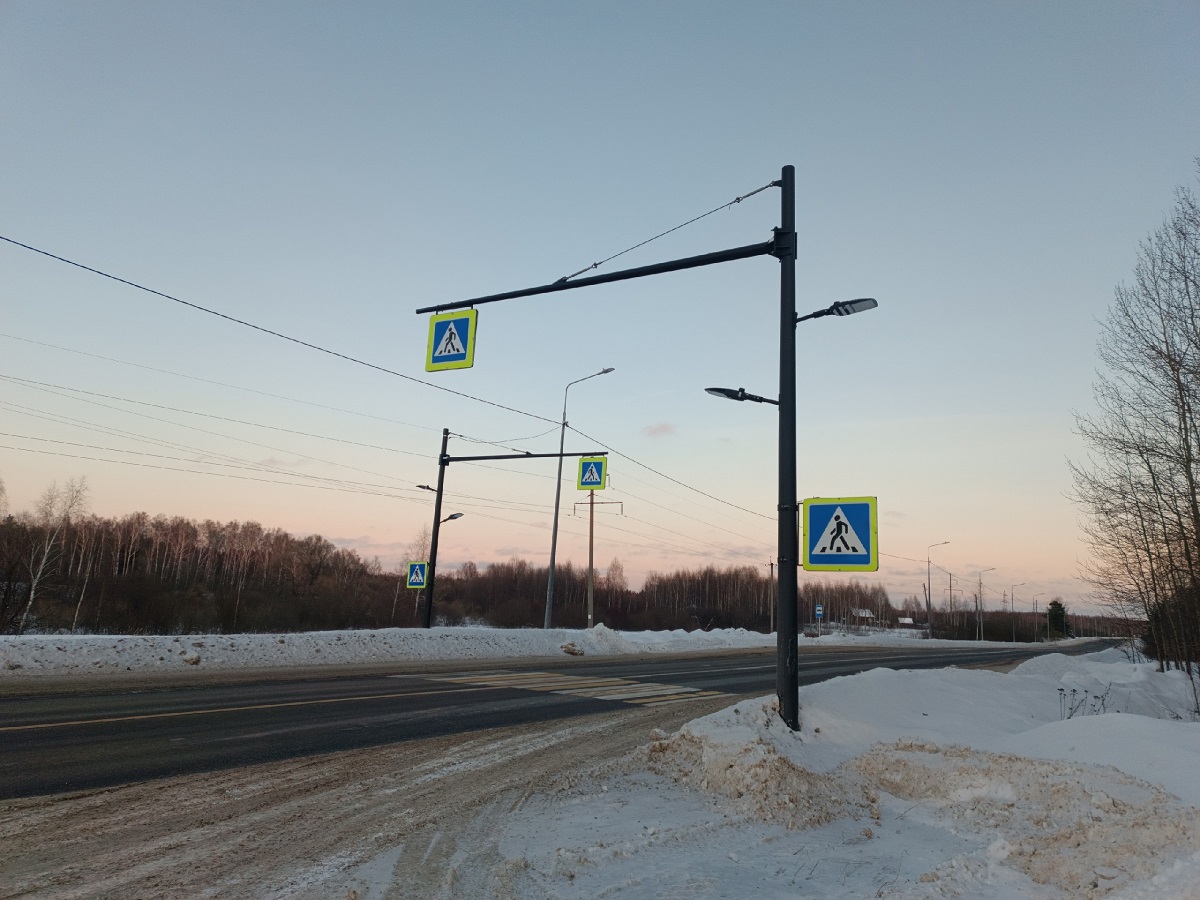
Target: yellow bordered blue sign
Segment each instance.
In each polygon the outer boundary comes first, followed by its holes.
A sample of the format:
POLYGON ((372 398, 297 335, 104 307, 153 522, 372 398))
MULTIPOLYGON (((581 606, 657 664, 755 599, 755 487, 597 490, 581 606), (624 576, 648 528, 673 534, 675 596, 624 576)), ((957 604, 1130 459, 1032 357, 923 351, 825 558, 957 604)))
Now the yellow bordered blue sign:
POLYGON ((877 497, 849 497, 845 498, 813 498, 804 500, 802 520, 803 534, 803 569, 809 571, 877 571, 879 554, 878 542, 877 497))
POLYGON ((477 324, 477 309, 468 309, 431 316, 425 370, 432 371, 472 367, 476 342, 477 324))
POLYGON ((579 462, 577 485, 579 490, 601 490, 605 487, 607 471, 607 457, 582 457, 579 462))
POLYGON ((428 563, 424 561, 407 563, 407 588, 418 590, 426 587, 427 577, 427 569, 428 563))

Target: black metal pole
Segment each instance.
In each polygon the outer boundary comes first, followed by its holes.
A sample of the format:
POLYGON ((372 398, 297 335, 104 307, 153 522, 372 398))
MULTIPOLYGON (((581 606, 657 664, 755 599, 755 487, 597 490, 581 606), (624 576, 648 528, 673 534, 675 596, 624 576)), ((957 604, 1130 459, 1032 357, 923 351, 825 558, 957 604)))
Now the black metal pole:
POLYGON ((776 253, 773 242, 767 242, 736 248, 595 276, 573 280, 560 280, 551 284, 417 309, 416 314, 435 313, 471 307, 504 300, 562 291, 699 267, 776 253))
POLYGON ((439 533, 440 529, 444 479, 449 460, 447 453, 449 430, 444 427, 439 458, 439 469, 430 550, 430 558, 428 562, 426 586, 426 604, 424 612, 423 628, 431 627, 439 533))
POLYGON ((796 302, 795 287, 796 247, 795 218, 795 168, 789 165, 782 168, 781 182, 781 224, 775 236, 775 252, 781 266, 780 311, 780 352, 778 470, 778 566, 779 578, 777 600, 777 694, 781 718, 790 729, 799 730, 797 629, 798 562, 799 547, 797 495, 796 348, 796 302))

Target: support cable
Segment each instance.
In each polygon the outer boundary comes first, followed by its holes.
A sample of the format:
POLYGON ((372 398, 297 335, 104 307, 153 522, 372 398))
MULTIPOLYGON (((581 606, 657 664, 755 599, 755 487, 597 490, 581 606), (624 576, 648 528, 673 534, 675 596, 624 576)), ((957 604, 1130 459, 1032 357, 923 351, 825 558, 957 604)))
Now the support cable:
POLYGON ((778 184, 774 181, 768 184, 736 198, 703 214, 632 246, 609 257, 594 263, 572 274, 562 277, 554 283, 558 284, 563 283, 595 269, 627 253, 631 252, 717 212, 724 210, 778 184))

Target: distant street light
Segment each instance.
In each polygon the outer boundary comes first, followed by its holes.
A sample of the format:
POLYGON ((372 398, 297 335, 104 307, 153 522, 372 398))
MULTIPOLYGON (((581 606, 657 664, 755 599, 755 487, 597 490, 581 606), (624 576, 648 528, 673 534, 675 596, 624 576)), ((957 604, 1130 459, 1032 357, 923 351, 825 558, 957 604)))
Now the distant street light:
POLYGON ((977 609, 977 640, 982 641, 983 637, 983 597, 982 574, 995 570, 996 566, 979 571, 978 590, 976 601, 977 609))
POLYGON ((567 423, 567 397, 570 386, 595 377, 613 372, 615 368, 607 367, 600 371, 568 383, 564 390, 564 399, 560 430, 560 440, 554 509, 553 513, 552 536, 544 618, 544 628, 549 629, 551 625, 555 575, 556 550, 561 494, 562 462, 565 439, 565 430, 567 423))
POLYGON ((1025 583, 1019 583, 1012 586, 1010 593, 1010 616, 1012 624, 1012 642, 1015 643, 1015 587, 1025 585, 1025 583))
POLYGON ((948 544, 951 541, 944 541, 929 545, 927 548, 927 574, 926 591, 927 613, 927 626, 929 637, 932 638, 931 586, 931 561, 929 552, 932 548, 948 544))
MULTIPOLYGON (((798 608, 799 532, 798 521, 795 325, 802 321, 832 315, 845 316, 877 308, 878 302, 870 298, 837 302, 826 308, 801 316, 795 314, 795 239, 781 258, 784 264, 781 282, 780 392, 778 401, 748 393, 742 388, 706 388, 707 393, 725 399, 773 404, 779 407, 778 466, 778 583, 776 604, 777 642, 777 693, 781 717, 791 730, 799 730, 798 669, 798 608)), ((794 171, 785 169, 782 233, 794 234, 794 171)))
MULTIPOLYGON (((1033 596, 1033 611, 1035 616, 1034 625, 1034 630, 1035 642, 1040 639, 1040 626, 1037 619, 1038 608, 1037 605, 1037 598, 1044 595, 1047 592, 1039 592, 1033 596)), ((1049 627, 1047 623, 1047 639, 1049 639, 1049 627)))

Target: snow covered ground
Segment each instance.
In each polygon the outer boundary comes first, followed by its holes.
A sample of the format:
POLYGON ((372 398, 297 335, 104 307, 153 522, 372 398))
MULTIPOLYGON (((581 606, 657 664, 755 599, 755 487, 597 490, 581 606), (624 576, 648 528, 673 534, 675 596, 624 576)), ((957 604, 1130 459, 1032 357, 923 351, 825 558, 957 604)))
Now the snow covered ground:
POLYGON ((692 722, 647 746, 636 766, 526 804, 506 829, 500 846, 508 862, 503 874, 517 896, 585 897, 1026 898, 1197 898, 1200 894, 1200 730, 1186 676, 1131 663, 1116 649, 1084 657, 1053 654, 1026 662, 1008 674, 976 670, 900 671, 881 669, 801 688, 801 731, 790 733, 777 718, 774 698, 753 699, 692 722))
MULTIPOLYGON (((792 734, 777 719, 774 697, 746 701, 690 723, 671 734, 660 733, 634 756, 527 799, 488 832, 496 854, 484 894, 501 897, 731 897, 1200 898, 1200 732, 1191 685, 1182 673, 1155 673, 1152 665, 1131 663, 1118 649, 1082 657, 1048 654, 1005 673, 954 668, 932 671, 879 669, 801 688, 801 730, 792 734)), ((590 632, 441 628, 431 630, 237 636, 0 638, 0 687, 16 688, 40 676, 166 672, 402 661, 655 653, 774 646, 774 637, 744 632, 620 634, 601 627, 590 632)), ((384 858, 355 868, 358 898, 400 896, 405 889, 384 858)), ((886 635, 869 638, 823 637, 801 646, 905 640, 886 635)), ((449 881, 438 896, 457 897, 460 887, 449 881)))
MULTIPOLYGON (((360 665, 425 661, 561 657, 565 654, 593 656, 690 652, 775 647, 776 636, 739 629, 704 631, 617 632, 599 624, 591 630, 545 629, 502 629, 474 626, 268 634, 144 635, 56 635, 0 636, 0 686, 7 680, 43 676, 146 674, 203 670, 234 670, 325 665, 360 665)), ((803 641, 803 645, 822 646, 908 643, 920 637, 920 632, 899 630, 867 636, 828 635, 803 641)), ((972 647, 1009 645, 971 642, 972 647)), ((935 642, 963 646, 955 642, 935 642)))

